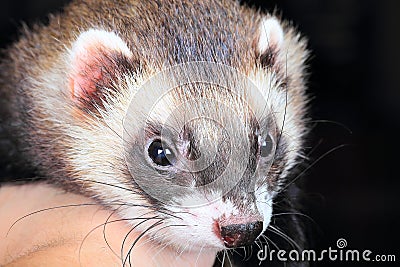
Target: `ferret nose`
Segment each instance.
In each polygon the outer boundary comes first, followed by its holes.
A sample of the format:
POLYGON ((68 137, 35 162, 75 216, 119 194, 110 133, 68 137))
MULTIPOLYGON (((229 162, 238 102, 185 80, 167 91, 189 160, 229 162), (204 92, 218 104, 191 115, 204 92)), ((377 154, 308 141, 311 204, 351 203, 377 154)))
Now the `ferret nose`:
POLYGON ((262 231, 263 227, 263 223, 259 221, 243 224, 233 224, 225 226, 220 226, 220 230, 221 236, 224 242, 224 244, 227 248, 231 248, 243 246, 252 244, 262 231))

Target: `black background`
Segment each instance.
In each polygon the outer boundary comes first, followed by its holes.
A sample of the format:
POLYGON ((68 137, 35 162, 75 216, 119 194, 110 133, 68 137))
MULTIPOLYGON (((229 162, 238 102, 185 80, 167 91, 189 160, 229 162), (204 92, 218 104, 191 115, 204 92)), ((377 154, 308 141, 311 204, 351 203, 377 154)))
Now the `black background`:
MULTIPOLYGON (((306 0, 244 1, 259 8, 272 10, 277 7, 285 19, 291 20, 308 39, 312 53, 310 68, 309 94, 312 98, 310 114, 313 118, 312 131, 308 143, 309 147, 310 165, 331 149, 338 148, 326 155, 308 170, 301 178, 306 190, 307 214, 315 221, 310 224, 317 233, 314 247, 320 250, 330 247, 336 248, 336 239, 345 238, 348 244, 347 248, 363 250, 368 248, 375 254, 395 254, 398 262, 400 261, 399 246, 399 214, 400 176, 397 169, 400 164, 398 155, 400 147, 400 75, 398 64, 400 60, 400 1, 343 0, 329 1, 306 0)), ((0 47, 4 48, 16 38, 22 20, 29 24, 38 21, 45 22, 47 13, 58 11, 68 1, 42 0, 2 0, 0 6, 0 47)), ((321 266, 353 266, 366 264, 322 262, 321 266)), ((381 265, 395 266, 393 264, 385 263, 381 265)))

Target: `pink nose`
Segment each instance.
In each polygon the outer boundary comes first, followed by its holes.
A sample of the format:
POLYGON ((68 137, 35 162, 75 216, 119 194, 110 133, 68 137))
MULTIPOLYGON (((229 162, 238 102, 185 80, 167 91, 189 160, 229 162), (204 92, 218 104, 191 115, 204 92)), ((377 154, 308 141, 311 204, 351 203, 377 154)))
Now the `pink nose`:
POLYGON ((224 226, 220 226, 220 231, 221 237, 224 242, 224 244, 227 248, 231 248, 249 245, 253 243, 262 231, 263 227, 263 222, 259 221, 252 222, 243 224, 232 224, 224 226))

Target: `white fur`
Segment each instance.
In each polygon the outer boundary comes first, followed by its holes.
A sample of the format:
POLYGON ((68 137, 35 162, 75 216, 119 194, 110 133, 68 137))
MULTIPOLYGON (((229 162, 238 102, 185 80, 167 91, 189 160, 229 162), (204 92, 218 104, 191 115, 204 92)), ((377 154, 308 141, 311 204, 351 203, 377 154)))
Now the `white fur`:
POLYGON ((259 54, 263 54, 267 49, 272 47, 277 48, 279 49, 284 40, 284 35, 283 30, 280 24, 276 18, 271 17, 269 18, 263 18, 260 24, 259 29, 259 39, 257 49, 258 47, 258 52, 259 54))
POLYGON ((109 32, 104 30, 94 29, 89 29, 88 31, 82 32, 72 46, 71 57, 73 59, 87 55, 87 49, 92 46, 99 45, 107 49, 121 52, 129 57, 132 54, 126 43, 118 36, 113 32, 109 32))
POLYGON ((232 202, 228 200, 222 202, 221 193, 215 192, 207 196, 202 195, 199 193, 194 192, 193 195, 187 196, 181 199, 175 199, 175 203, 180 203, 187 207, 182 209, 183 208, 176 206, 168 208, 177 214, 183 220, 173 218, 175 224, 182 224, 182 222, 188 225, 186 230, 182 233, 179 228, 172 228, 171 231, 179 231, 171 238, 178 238, 182 244, 189 242, 198 247, 200 244, 220 250, 224 248, 224 244, 222 240, 218 238, 216 234, 213 232, 216 222, 222 218, 228 218, 232 216, 236 216, 240 214, 240 212, 232 202), (212 202, 207 202, 211 199, 217 199, 212 202), (198 203, 207 203, 199 206, 198 203), (188 207, 192 204, 196 204, 191 207, 188 207))
POLYGON ((272 209, 274 195, 269 191, 267 187, 261 187, 255 192, 256 198, 256 203, 258 211, 260 212, 264 220, 263 221, 263 230, 261 234, 260 235, 266 230, 269 225, 270 222, 272 217, 273 207, 272 209))

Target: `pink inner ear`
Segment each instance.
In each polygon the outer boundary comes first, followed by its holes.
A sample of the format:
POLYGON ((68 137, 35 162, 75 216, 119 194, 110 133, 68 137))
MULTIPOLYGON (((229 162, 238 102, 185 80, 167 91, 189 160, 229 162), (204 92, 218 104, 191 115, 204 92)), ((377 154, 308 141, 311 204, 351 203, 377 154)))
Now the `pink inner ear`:
POLYGON ((100 68, 91 68, 90 71, 84 71, 83 73, 79 73, 70 78, 70 84, 71 96, 72 96, 74 100, 81 99, 89 100, 88 98, 96 93, 96 81, 98 81, 102 79, 102 73, 100 68))
POLYGON ((72 62, 72 72, 69 79, 69 85, 72 99, 77 101, 82 100, 89 100, 89 98, 97 93, 96 85, 100 83, 103 79, 103 73, 102 69, 108 67, 107 65, 111 64, 110 60, 107 59, 107 55, 105 54, 103 46, 99 43, 95 43, 82 48, 74 54, 72 62))

